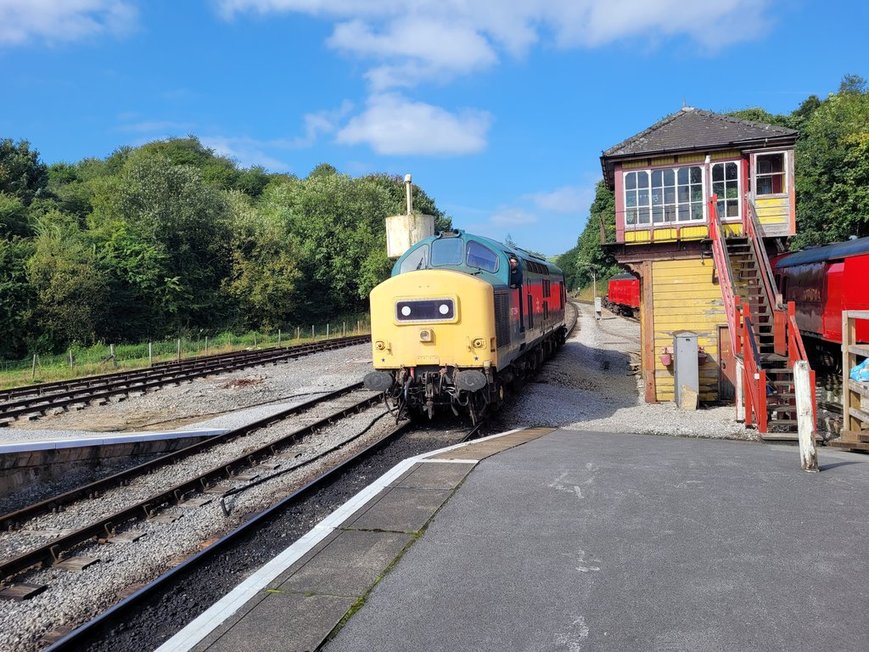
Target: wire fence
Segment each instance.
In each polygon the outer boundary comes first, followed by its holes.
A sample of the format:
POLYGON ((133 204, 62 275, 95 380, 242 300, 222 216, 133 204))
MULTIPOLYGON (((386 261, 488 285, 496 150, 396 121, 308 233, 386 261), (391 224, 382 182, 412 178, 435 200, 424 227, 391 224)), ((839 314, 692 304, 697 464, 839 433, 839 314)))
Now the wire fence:
POLYGON ((111 372, 117 369, 134 369, 162 363, 240 350, 287 346, 314 340, 370 333, 370 322, 367 315, 320 325, 295 326, 270 332, 252 331, 240 334, 224 333, 212 336, 205 335, 189 336, 131 344, 119 343, 99 344, 87 347, 75 345, 63 353, 32 353, 26 358, 14 360, 0 360, 0 388, 72 378, 88 375, 111 372))

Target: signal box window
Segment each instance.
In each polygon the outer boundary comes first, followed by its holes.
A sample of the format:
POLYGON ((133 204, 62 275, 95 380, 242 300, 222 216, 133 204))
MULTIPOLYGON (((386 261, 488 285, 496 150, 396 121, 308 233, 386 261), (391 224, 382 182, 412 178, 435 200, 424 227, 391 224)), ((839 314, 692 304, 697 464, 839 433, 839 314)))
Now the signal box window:
POLYGON ((780 153, 757 155, 755 175, 756 195, 760 195, 781 194, 786 192, 785 173, 785 153, 780 153))
POLYGON ((735 162, 713 163, 712 170, 712 192, 718 196, 717 210, 720 217, 727 218, 738 218, 740 214, 738 167, 735 162))
POLYGON ((461 238, 442 238, 431 242, 431 265, 436 267, 441 266, 459 266, 463 264, 464 242, 461 238))
POLYGON ((499 261, 497 255, 487 247, 475 241, 469 241, 467 248, 467 265, 471 267, 476 267, 485 271, 492 272, 497 272, 499 265, 499 261))
POLYGON ((700 221, 704 220, 703 187, 702 167, 698 166, 637 171, 624 173, 625 199, 625 221, 628 226, 681 222, 700 221))

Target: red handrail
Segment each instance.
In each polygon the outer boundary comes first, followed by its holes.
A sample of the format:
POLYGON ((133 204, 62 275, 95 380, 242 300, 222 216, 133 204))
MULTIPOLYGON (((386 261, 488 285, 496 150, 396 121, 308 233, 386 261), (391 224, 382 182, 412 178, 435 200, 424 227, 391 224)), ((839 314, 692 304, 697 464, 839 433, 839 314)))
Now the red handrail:
POLYGON ((721 290, 728 323, 732 349, 737 351, 737 325, 735 297, 732 280, 733 274, 726 248, 725 239, 722 226, 717 213, 717 195, 713 194, 708 200, 709 220, 710 226, 709 230, 712 243, 713 257, 721 290))
POLYGON ((766 388, 766 372, 760 368, 759 362, 760 356, 748 305, 741 305, 742 318, 743 356, 745 396, 745 423, 750 426, 754 421, 752 414, 756 417, 758 432, 767 432, 768 420, 766 388))

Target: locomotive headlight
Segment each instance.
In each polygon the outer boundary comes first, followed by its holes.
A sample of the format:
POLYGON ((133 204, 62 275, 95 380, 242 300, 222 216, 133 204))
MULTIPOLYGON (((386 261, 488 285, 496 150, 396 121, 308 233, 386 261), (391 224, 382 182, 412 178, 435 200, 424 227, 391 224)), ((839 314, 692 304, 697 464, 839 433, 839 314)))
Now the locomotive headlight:
POLYGON ((386 346, 384 342, 382 341, 376 341, 375 343, 375 347, 378 351, 382 351, 385 350, 386 346))
POLYGON ((473 347, 479 349, 480 349, 484 348, 485 344, 484 339, 482 338, 477 338, 473 340, 473 347))
POLYGON ((421 329, 419 332, 419 340, 422 342, 433 342, 433 331, 430 329, 421 329))

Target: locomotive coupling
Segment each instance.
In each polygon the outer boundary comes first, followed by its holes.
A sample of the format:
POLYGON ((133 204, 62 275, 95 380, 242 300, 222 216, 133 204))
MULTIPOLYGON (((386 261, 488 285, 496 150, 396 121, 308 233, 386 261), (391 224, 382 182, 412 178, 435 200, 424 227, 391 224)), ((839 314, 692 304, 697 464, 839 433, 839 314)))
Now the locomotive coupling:
POLYGON ((393 385, 393 379, 391 373, 375 371, 367 373, 363 380, 364 387, 370 391, 383 392, 387 391, 393 385))

